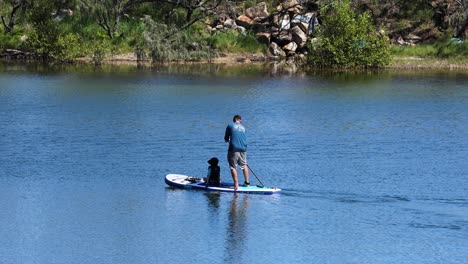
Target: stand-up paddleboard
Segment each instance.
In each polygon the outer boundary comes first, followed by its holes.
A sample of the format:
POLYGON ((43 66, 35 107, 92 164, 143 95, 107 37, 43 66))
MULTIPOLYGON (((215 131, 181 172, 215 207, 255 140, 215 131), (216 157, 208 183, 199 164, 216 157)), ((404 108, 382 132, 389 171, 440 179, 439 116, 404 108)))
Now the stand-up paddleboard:
POLYGON ((187 189, 193 189, 210 191, 227 192, 245 193, 268 194, 272 194, 277 193, 281 191, 281 189, 272 187, 250 185, 252 186, 240 186, 236 191, 233 187, 233 183, 228 183, 222 182, 219 187, 210 186, 206 186, 203 178, 192 177, 190 176, 178 174, 168 174, 165 178, 165 182, 170 186, 187 189))

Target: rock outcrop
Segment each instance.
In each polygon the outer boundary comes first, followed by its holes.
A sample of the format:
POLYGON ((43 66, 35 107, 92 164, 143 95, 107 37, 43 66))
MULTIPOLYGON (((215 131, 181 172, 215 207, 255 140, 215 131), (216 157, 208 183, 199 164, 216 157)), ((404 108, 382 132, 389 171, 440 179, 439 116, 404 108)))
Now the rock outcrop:
MULTIPOLYGON (((454 37, 462 39, 468 35, 468 24, 466 20, 466 12, 461 1, 451 0, 436 0, 428 1, 429 5, 427 4, 392 1, 377 2, 369 0, 353 1, 353 7, 361 12, 369 12, 378 28, 385 28, 385 32, 380 29, 379 34, 387 36, 394 45, 416 45, 422 43, 432 43, 439 38, 446 32, 450 30, 454 31, 454 37), (433 12, 433 16, 424 18, 424 21, 414 20, 409 10, 416 10, 422 8, 421 12, 433 12), (454 22, 457 18, 463 20, 455 26, 454 22)), ((273 12, 269 13, 272 9, 264 1, 241 12, 242 8, 234 8, 229 12, 223 14, 236 24, 229 28, 242 28, 241 33, 250 30, 255 33, 260 43, 267 45, 272 56, 276 57, 301 55, 307 52, 307 42, 312 40, 319 25, 319 4, 315 1, 293 0, 283 0, 280 4, 275 7, 273 12), (279 52, 279 48, 284 52, 279 52)), ((211 26, 215 30, 219 29, 216 24, 211 26)), ((224 25, 223 30, 229 27, 224 25)))
POLYGON ((319 24, 317 17, 317 12, 303 7, 298 0, 285 0, 276 7, 276 11, 272 14, 269 14, 267 4, 262 2, 245 10, 245 12, 234 18, 232 17, 223 19, 218 22, 211 25, 212 30, 216 30, 220 29, 217 23, 221 23, 223 29, 229 28, 234 29, 242 27, 255 33, 259 42, 268 46, 271 56, 276 57, 289 57, 306 52, 306 44, 309 37, 313 35, 319 24))

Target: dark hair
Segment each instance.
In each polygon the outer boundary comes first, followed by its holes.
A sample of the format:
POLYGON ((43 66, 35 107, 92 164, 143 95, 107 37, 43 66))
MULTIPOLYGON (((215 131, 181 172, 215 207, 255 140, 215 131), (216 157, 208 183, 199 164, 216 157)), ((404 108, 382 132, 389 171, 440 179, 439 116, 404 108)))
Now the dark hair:
POLYGON ((242 117, 239 115, 235 115, 233 118, 233 122, 236 122, 238 120, 242 120, 242 117))

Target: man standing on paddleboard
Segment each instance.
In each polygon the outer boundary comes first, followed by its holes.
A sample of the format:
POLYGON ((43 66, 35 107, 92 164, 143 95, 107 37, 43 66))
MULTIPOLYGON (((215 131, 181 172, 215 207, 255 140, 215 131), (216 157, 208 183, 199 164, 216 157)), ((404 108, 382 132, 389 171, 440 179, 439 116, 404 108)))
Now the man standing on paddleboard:
POLYGON ((244 186, 249 186, 249 171, 248 171, 246 155, 247 145, 246 131, 244 126, 242 124, 242 119, 240 115, 235 115, 233 118, 233 123, 229 124, 226 128, 224 140, 229 143, 228 153, 227 157, 230 168, 231 173, 234 183, 234 189, 238 189, 239 186, 238 181, 237 164, 242 169, 245 179, 244 186))

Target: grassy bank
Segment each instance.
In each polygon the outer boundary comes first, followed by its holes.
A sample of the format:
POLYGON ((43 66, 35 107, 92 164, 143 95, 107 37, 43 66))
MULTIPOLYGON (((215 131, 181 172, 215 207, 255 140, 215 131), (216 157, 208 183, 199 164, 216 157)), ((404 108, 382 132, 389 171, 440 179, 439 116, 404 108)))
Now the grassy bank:
POLYGON ((423 56, 425 57, 413 56, 409 56, 395 55, 393 59, 388 68, 413 69, 461 69, 468 70, 468 58, 443 58, 431 57, 423 56))
POLYGON ((468 41, 461 43, 449 40, 447 41, 442 41, 438 43, 430 45, 402 46, 393 46, 391 51, 393 59, 389 67, 398 68, 445 68, 449 69, 453 68, 468 69, 468 41))

